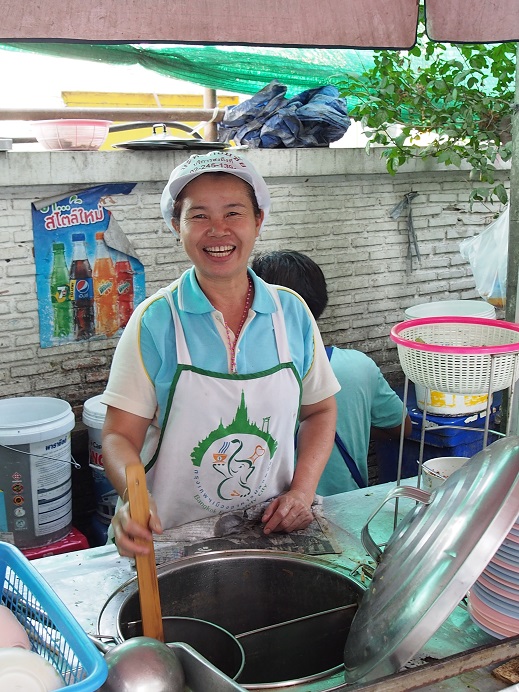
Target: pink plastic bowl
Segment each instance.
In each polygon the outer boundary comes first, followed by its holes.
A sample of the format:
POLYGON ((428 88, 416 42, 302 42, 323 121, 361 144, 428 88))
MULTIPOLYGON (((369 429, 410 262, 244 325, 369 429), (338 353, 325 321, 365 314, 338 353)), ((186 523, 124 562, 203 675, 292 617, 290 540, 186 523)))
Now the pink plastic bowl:
POLYGON ((101 120, 71 119, 63 119, 59 120, 49 120, 35 121, 31 123, 33 131, 37 140, 45 149, 52 150, 97 150, 105 141, 109 132, 111 121, 101 120))

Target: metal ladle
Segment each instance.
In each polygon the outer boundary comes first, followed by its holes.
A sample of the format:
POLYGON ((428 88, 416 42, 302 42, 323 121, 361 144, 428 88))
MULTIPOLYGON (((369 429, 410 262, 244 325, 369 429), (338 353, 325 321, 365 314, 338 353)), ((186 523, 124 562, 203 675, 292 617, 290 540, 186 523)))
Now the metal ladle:
POLYGON ((183 667, 176 654, 165 644, 149 637, 135 637, 111 647, 104 643, 100 637, 88 635, 100 651, 105 654, 105 660, 108 666, 108 676, 104 684, 99 688, 98 692, 185 692, 185 679, 183 667))

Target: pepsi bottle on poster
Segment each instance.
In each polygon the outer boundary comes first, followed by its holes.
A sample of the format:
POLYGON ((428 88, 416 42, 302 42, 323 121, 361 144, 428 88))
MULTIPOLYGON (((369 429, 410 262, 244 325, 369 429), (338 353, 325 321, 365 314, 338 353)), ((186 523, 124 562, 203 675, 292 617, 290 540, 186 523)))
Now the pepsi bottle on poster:
POLYGON ((76 233, 72 235, 73 247, 73 257, 70 270, 70 298, 73 308, 74 334, 76 340, 83 340, 88 339, 95 335, 95 325, 92 269, 87 256, 84 233, 76 233))

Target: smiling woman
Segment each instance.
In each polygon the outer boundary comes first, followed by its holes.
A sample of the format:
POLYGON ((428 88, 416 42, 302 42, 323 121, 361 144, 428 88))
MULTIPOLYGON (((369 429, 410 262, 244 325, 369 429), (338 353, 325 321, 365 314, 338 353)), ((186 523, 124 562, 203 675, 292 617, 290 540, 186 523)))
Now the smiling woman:
POLYGON ((334 394, 339 387, 329 363, 316 323, 299 295, 265 283, 248 268, 249 257, 271 207, 268 186, 249 161, 233 152, 214 151, 192 156, 172 172, 161 199, 161 210, 167 226, 176 234, 193 264, 180 278, 139 305, 128 324, 117 347, 103 401, 108 406, 102 441, 106 474, 122 499, 111 524, 120 554, 133 555, 148 551, 137 539, 151 540, 153 532, 216 514, 244 510, 253 505, 268 501, 262 520, 265 533, 304 529, 313 521, 312 505, 317 484, 333 444, 336 413, 334 394), (147 529, 132 521, 126 501, 126 467, 144 463, 151 510, 147 529), (294 435, 298 435, 297 465, 294 458, 294 435))
POLYGON ((265 213, 258 208, 256 201, 252 202, 253 192, 249 184, 237 177, 227 173, 220 172, 206 174, 191 181, 181 192, 175 203, 172 222, 186 253, 196 267, 197 279, 206 295, 217 309, 231 313, 232 323, 236 323, 233 306, 219 305, 220 298, 214 282, 237 280, 224 298, 229 299, 235 291, 242 294, 248 278, 246 268, 265 213))

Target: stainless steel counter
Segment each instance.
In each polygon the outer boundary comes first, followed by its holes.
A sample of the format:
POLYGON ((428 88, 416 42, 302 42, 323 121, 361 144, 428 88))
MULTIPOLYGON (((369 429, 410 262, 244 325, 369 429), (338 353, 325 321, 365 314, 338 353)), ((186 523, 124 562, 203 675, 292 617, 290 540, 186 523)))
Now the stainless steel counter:
MULTIPOLYGON (((93 633, 97 631, 97 620, 102 608, 108 599, 119 586, 136 575, 130 559, 120 557, 112 545, 43 558, 32 562, 68 607, 84 629, 93 633)), ((361 530, 371 514, 381 503, 394 484, 391 483, 324 498, 324 514, 330 525, 335 539, 343 550, 342 554, 325 556, 326 560, 352 572, 354 577, 361 581, 367 578, 360 566, 370 561, 360 541, 361 530)), ((419 655, 420 660, 441 659, 475 647, 498 642, 473 623, 464 607, 460 605, 427 643, 419 655)), ((494 678, 487 669, 478 669, 421 689, 430 690, 478 690, 482 692, 490 692, 503 689, 507 686, 494 678)), ((372 537, 380 545, 388 540, 393 530, 394 516, 394 502, 385 505, 370 525, 372 537)), ((412 507, 411 500, 400 500, 399 511, 402 516, 412 507)), ((329 679, 325 686, 312 686, 312 690, 331 690, 329 679)), ((332 681, 335 689, 343 681, 340 676, 332 681)), ((412 478, 404 482, 413 486, 412 478)))

